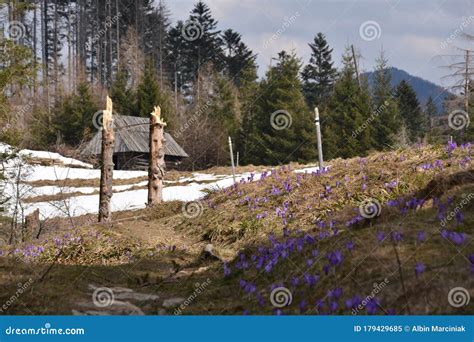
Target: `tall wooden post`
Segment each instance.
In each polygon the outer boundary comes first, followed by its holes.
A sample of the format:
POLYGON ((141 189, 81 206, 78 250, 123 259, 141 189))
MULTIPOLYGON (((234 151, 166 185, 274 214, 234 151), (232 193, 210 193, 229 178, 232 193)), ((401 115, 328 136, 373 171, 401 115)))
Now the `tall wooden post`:
POLYGON ((164 145, 165 141, 164 136, 164 128, 166 124, 161 118, 161 110, 159 106, 156 106, 150 116, 150 122, 149 145, 150 154, 148 176, 148 205, 150 206, 156 203, 159 203, 163 201, 162 190, 163 192, 163 182, 165 171, 165 163, 164 158, 165 154, 164 149, 164 145))
POLYGON ((315 122, 317 138, 318 157, 319 161, 319 171, 322 172, 323 170, 323 158, 322 143, 320 125, 320 120, 318 107, 316 107, 315 110, 315 122))
POLYGON ((99 214, 98 218, 99 222, 110 222, 112 218, 110 204, 113 192, 112 191, 113 170, 114 166, 113 162, 114 142, 114 131, 112 113, 112 100, 107 95, 107 101, 106 108, 103 112, 102 133, 101 169, 99 204, 99 214))
POLYGON ((236 183, 235 168, 233 152, 232 141, 230 135, 228 139, 229 141, 229 145, 230 155, 232 170, 233 180, 234 184, 236 183))

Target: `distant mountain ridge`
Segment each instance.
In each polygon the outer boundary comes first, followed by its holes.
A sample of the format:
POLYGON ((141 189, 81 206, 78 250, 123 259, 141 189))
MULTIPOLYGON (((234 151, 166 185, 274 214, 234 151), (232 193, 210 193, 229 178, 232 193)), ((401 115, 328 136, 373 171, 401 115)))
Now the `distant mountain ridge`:
MULTIPOLYGON (((450 93, 442 87, 434 83, 421 78, 416 76, 411 75, 405 71, 391 66, 390 70, 392 78, 391 81, 392 86, 395 87, 403 80, 407 81, 414 89, 416 93, 421 106, 425 105, 429 97, 432 96, 438 110, 438 113, 441 114, 444 100, 450 93)), ((363 74, 368 78, 369 86, 372 87, 374 80, 374 72, 368 72, 363 74)))

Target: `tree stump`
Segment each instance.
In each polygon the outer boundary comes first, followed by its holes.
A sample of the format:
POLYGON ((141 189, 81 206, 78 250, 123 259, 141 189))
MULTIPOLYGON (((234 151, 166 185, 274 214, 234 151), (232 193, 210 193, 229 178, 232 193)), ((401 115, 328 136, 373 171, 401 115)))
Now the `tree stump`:
POLYGON ((158 105, 150 115, 150 122, 149 145, 150 154, 148 174, 148 207, 156 203, 161 203, 163 200, 162 190, 163 192, 163 181, 165 173, 165 166, 164 155, 165 157, 164 146, 165 142, 164 135, 164 128, 166 124, 161 118, 161 110, 158 105))
POLYGON ((25 217, 24 232, 23 241, 25 241, 29 239, 34 236, 35 236, 35 233, 39 231, 41 222, 40 221, 40 211, 41 210, 37 209, 35 211, 25 217))
POLYGON ((107 105, 106 110, 103 111, 102 138, 101 165, 100 193, 99 196, 99 209, 98 222, 110 222, 112 218, 110 204, 113 192, 112 186, 114 162, 113 164, 114 141, 114 134, 112 112, 112 100, 107 95, 107 105))

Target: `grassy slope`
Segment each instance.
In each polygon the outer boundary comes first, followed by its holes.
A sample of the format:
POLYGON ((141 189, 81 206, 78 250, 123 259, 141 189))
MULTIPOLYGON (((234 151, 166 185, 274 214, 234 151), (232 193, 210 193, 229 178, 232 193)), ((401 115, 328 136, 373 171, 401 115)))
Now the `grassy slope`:
MULTIPOLYGON (((364 298, 384 281, 383 289, 376 292, 376 313, 458 314, 474 313, 473 304, 454 309, 447 301, 450 288, 461 286, 472 291, 474 283, 469 256, 473 254, 474 214, 472 200, 463 205, 464 221, 458 225, 453 218, 444 229, 466 233, 466 241, 459 245, 442 237, 437 205, 432 200, 434 194, 443 203, 452 198, 448 213, 474 191, 472 174, 460 174, 472 169, 469 149, 456 149, 450 156, 442 146, 374 154, 364 159, 334 160, 328 173, 297 175, 285 168, 278 169, 261 181, 243 184, 227 190, 210 194, 202 204, 203 212, 197 218, 185 218, 180 203, 172 203, 140 213, 146 218, 136 221, 124 221, 111 227, 92 226, 80 227, 70 232, 77 240, 69 242, 51 270, 47 271, 57 251, 52 238, 70 230, 64 226, 48 233, 49 241, 41 244, 47 251, 34 258, 14 257, 0 258, 0 286, 5 287, 0 293, 0 304, 16 292, 18 282, 25 283, 30 276, 34 279, 33 285, 9 307, 8 313, 60 313, 69 314, 79 301, 91 300, 86 285, 123 286, 142 292, 157 293, 163 299, 177 296, 187 298, 194 293, 197 285, 209 280, 211 284, 183 310, 183 314, 241 314, 245 312, 271 314, 276 312, 269 299, 272 288, 283 285, 291 291, 293 300, 291 305, 282 309, 285 314, 320 313, 352 314, 345 302, 355 296, 364 298), (359 215, 358 204, 369 197, 382 203, 380 215, 374 219, 363 219, 349 226, 345 224, 359 215), (388 207, 386 202, 415 193, 422 194, 427 200, 421 208, 402 213, 399 207, 388 207), (224 277, 222 263, 201 258, 200 252, 204 244, 212 241, 220 257, 228 261, 229 276, 224 277), (343 261, 325 273, 324 266, 329 265, 328 253, 341 252, 343 261), (279 257, 269 270, 263 269, 270 259, 280 247, 279 257), (286 258, 282 256, 282 243, 295 246, 286 258), (305 277, 320 277, 315 285, 305 285, 305 277), (416 277, 415 265, 422 262, 427 268, 416 277), (397 243, 391 241, 390 236, 395 231, 404 237, 397 243), (263 268, 255 268, 260 256, 266 258, 263 268), (378 243, 376 236, 384 231, 387 239, 378 243), (329 291, 337 288, 343 289, 340 298, 329 291), (426 234, 425 241, 417 241, 419 231, 426 234), (273 246, 268 237, 271 232, 275 238, 273 246), (242 280, 252 286, 242 287, 242 280), (284 226, 289 233, 283 237, 284 226), (437 166, 423 168, 427 164, 437 166)), ((157 314, 162 301, 138 305, 148 314, 157 314)), ((359 313, 366 314, 366 307, 359 313)))

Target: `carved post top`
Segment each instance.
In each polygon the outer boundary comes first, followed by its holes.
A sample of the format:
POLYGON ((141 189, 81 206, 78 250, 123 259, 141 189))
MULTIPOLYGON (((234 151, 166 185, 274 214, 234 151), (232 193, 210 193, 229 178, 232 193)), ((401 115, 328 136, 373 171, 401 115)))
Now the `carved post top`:
POLYGON ((106 108, 107 109, 103 110, 103 123, 102 127, 107 130, 107 129, 111 128, 112 116, 113 108, 113 104, 111 98, 108 96, 107 95, 106 102, 106 108))
POLYGON ((166 123, 162 120, 161 115, 161 110, 160 106, 155 106, 153 112, 150 114, 155 117, 155 124, 157 124, 163 126, 163 127, 166 126, 166 123))

